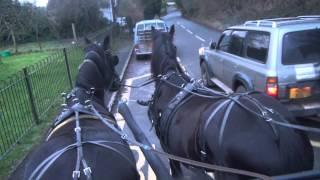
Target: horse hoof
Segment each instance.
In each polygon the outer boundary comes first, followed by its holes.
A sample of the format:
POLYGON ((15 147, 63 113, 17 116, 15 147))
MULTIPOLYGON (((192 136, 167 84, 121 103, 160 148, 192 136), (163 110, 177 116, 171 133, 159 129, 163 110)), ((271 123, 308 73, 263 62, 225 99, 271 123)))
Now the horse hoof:
POLYGON ((148 106, 150 102, 150 101, 137 100, 137 103, 142 106, 148 106))

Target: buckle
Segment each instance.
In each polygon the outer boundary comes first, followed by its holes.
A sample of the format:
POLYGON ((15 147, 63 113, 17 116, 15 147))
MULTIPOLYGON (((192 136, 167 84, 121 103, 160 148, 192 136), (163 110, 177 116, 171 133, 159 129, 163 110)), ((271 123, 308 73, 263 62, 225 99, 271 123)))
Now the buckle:
POLYGON ((266 120, 266 122, 271 122, 273 119, 269 117, 267 117, 266 120))
POLYGON ((123 140, 127 140, 128 136, 127 134, 122 134, 121 137, 123 140))
POLYGON ((73 129, 75 130, 73 131, 77 132, 81 132, 81 128, 79 127, 77 127, 73 129))
POLYGON ((75 171, 77 170, 73 171, 72 176, 74 178, 80 178, 80 171, 75 171))
POLYGON ((92 172, 90 167, 86 167, 88 168, 84 168, 83 171, 86 176, 90 175, 92 172))

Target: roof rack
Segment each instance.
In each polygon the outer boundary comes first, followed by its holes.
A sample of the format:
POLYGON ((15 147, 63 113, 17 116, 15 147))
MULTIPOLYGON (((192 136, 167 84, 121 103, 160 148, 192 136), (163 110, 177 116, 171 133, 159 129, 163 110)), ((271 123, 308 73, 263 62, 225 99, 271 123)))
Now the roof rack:
POLYGON ((260 20, 246 21, 244 24, 244 26, 250 26, 265 27, 269 27, 276 28, 285 25, 291 25, 304 23, 309 22, 307 23, 314 22, 319 22, 320 20, 320 15, 311 15, 309 16, 288 17, 284 18, 264 19, 260 20))
POLYGON ((320 19, 320 15, 306 15, 302 16, 298 16, 298 18, 305 19, 320 19))

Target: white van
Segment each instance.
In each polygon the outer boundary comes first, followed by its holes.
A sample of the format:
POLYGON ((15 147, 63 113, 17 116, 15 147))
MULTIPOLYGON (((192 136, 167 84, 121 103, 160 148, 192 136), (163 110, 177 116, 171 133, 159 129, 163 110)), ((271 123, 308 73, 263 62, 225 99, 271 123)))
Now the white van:
POLYGON ((166 26, 164 21, 156 19, 157 20, 144 20, 137 23, 136 24, 134 30, 134 42, 135 46, 134 51, 135 51, 136 59, 138 59, 142 56, 144 55, 148 55, 152 54, 152 45, 151 28, 152 26, 158 30, 165 32, 167 32, 167 26, 166 26))

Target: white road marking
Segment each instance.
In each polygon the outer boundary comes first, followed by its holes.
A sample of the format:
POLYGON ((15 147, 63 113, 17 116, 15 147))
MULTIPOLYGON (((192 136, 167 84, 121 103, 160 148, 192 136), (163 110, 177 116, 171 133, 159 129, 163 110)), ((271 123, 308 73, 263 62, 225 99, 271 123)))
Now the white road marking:
POLYGON ((183 70, 185 74, 189 76, 189 73, 185 67, 182 63, 180 58, 178 57, 176 57, 178 63, 182 70, 183 70))
POLYGON ((204 41, 206 40, 201 37, 195 34, 190 30, 185 27, 184 25, 177 23, 180 27, 184 29, 189 33, 192 35, 193 35, 198 39, 203 42, 206 42, 204 41))
POLYGON ((134 80, 132 81, 137 80, 143 78, 148 77, 152 75, 151 73, 148 73, 140 76, 132 77, 134 78, 129 78, 129 80, 134 80))
MULTIPOLYGON (((154 172, 151 167, 146 160, 144 155, 140 148, 137 146, 130 146, 130 149, 133 151, 137 152, 135 157, 136 159, 136 164, 140 177, 141 180, 153 180, 156 176, 154 172), (147 177, 145 175, 143 171, 143 168, 144 170, 146 165, 147 167, 147 173, 146 171, 147 177)), ((117 113, 116 112, 115 117, 119 126, 123 131, 126 124, 126 123, 124 120, 124 119, 121 114, 117 113)), ((151 144, 153 148, 155 148, 155 144, 151 144)), ((129 127, 128 129, 130 132, 131 135, 131 131, 129 127)))
MULTIPOLYGON (((126 85, 131 86, 133 83, 133 81, 147 77, 151 76, 151 73, 147 73, 149 74, 146 74, 139 76, 127 79, 126 79, 125 83, 126 85)), ((133 88, 127 87, 123 90, 125 91, 121 94, 121 100, 125 100, 130 102, 129 99, 130 101, 131 89, 133 88)))
POLYGON ((196 38, 203 42, 205 42, 205 40, 199 36, 197 35, 195 35, 196 38))
POLYGON ((188 29, 185 30, 192 35, 193 35, 193 32, 188 29))
POLYGON ((320 142, 311 140, 312 141, 310 141, 312 146, 318 148, 320 148, 320 142))

